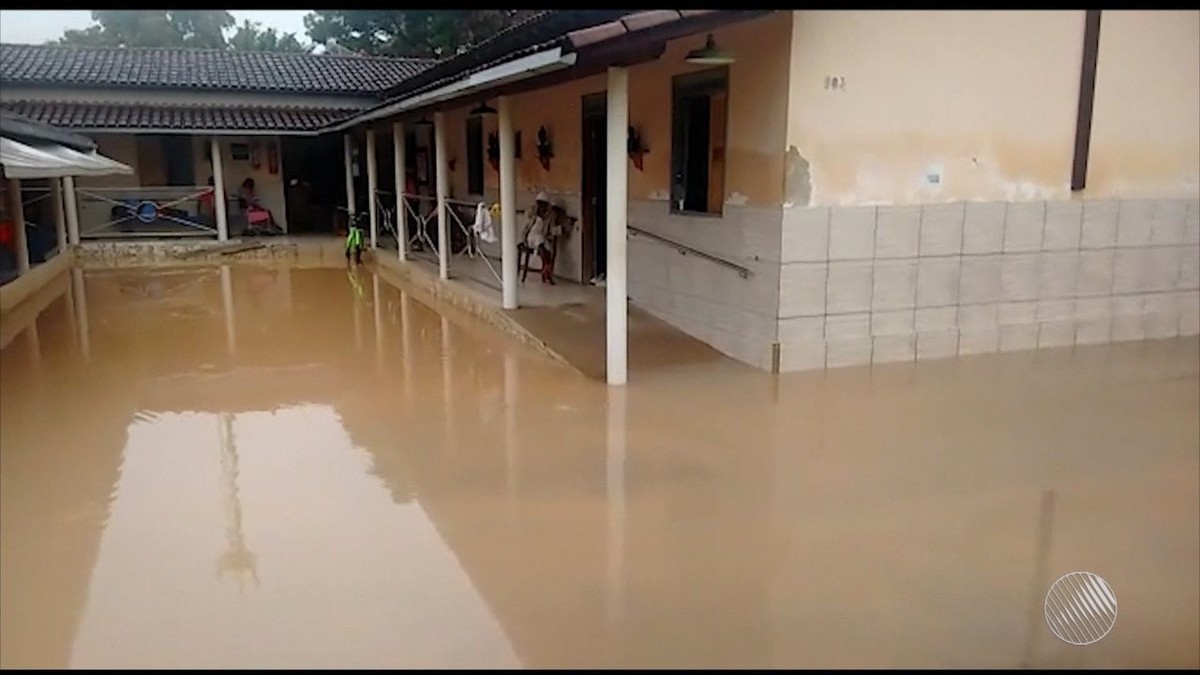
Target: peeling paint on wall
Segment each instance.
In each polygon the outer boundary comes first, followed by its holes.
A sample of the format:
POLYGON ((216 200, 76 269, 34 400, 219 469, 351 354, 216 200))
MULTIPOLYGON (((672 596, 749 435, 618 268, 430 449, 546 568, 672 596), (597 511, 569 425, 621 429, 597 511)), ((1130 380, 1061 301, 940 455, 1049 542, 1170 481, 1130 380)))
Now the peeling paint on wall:
POLYGON ((737 206, 743 206, 748 202, 748 198, 741 193, 734 191, 726 200, 726 204, 737 206))
POLYGON ((789 147, 785 159, 784 202, 784 206, 807 206, 810 202, 812 191, 812 184, 810 170, 810 165, 807 159, 801 155, 797 147, 793 145, 789 147))

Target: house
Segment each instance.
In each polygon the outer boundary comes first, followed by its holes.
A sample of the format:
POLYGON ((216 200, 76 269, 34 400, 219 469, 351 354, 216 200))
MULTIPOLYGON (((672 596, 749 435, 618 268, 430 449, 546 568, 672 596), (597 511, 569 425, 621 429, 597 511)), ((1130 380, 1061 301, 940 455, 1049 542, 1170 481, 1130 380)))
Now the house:
MULTIPOLYGON (((625 382, 625 307, 628 300, 741 361, 773 372, 1200 334, 1200 11, 659 11, 572 10, 543 12, 443 62, 380 65, 394 75, 354 89, 333 74, 288 100, 355 101, 356 111, 319 108, 336 119, 312 120, 300 134, 342 139, 346 205, 362 204, 357 148, 366 146, 367 191, 369 205, 374 243, 384 207, 414 173, 434 203, 500 201, 503 207, 503 305, 517 307, 515 211, 546 190, 579 220, 561 244, 558 274, 581 283, 607 270, 609 382, 625 382), (392 153, 378 151, 392 137, 392 153)), ((113 90, 80 65, 15 71, 14 64, 52 61, 62 48, 4 46, 0 51, 3 106, 104 139, 116 124, 56 110, 87 108, 67 87, 88 85, 93 105, 113 90)), ((153 77, 129 75, 123 83, 160 82, 161 99, 140 98, 138 106, 168 106, 168 93, 199 107, 233 94, 186 90, 195 80, 168 69, 153 77)), ((284 101, 255 75, 242 74, 241 101, 284 101)), ((164 126, 212 134, 236 131, 180 116, 164 126)), ((400 197, 392 208, 407 239, 414 214, 400 197)), ((258 132, 289 138, 281 120, 250 122, 258 132)), ((437 242, 449 235, 447 208, 433 209, 437 242)), ((439 247, 439 270, 447 278, 447 247, 439 247)))

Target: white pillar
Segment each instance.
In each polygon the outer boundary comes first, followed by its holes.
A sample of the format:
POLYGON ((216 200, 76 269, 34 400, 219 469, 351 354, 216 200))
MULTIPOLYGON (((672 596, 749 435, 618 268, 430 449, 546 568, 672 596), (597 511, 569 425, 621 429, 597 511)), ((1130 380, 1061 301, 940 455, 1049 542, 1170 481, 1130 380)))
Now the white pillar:
POLYGON ((434 112, 434 135, 436 162, 436 183, 438 239, 439 269, 439 275, 442 280, 448 280, 448 259, 450 247, 450 241, 446 208, 446 201, 449 190, 449 174, 446 142, 444 113, 434 112))
POLYGON ((351 134, 348 133, 343 136, 344 163, 346 198, 346 207, 349 213, 348 227, 353 223, 354 215, 356 211, 352 157, 352 141, 351 134))
POLYGON ((227 203, 227 195, 224 181, 221 149, 219 139, 215 138, 210 139, 211 151, 211 161, 213 170, 214 188, 214 203, 219 241, 227 241, 229 237, 228 230, 227 203))
POLYGON ((79 227, 77 195, 74 177, 70 176, 62 177, 65 200, 66 214, 66 219, 69 245, 77 245, 80 241, 80 231, 79 227))
POLYGON ((608 72, 607 101, 607 204, 606 339, 607 348, 606 363, 607 382, 611 385, 624 385, 627 379, 627 174, 628 102, 628 70, 623 67, 609 67, 608 72))
POLYGON ((21 190, 21 180, 9 178, 7 188, 8 208, 13 230, 15 252, 17 257, 18 274, 23 275, 31 269, 29 252, 25 228, 24 211, 21 190))
POLYGON ((61 180, 52 178, 49 179, 50 189, 50 196, 56 235, 56 250, 61 253, 67 250, 67 243, 65 217, 65 211, 63 201, 63 193, 61 180))
POLYGON ((515 154, 515 144, 509 96, 500 96, 498 100, 498 125, 500 160, 499 174, 501 215, 503 309, 514 309, 518 307, 518 269, 517 230, 515 201, 516 197, 515 154))
POLYGON ((236 356, 236 333, 231 273, 228 265, 222 265, 220 270, 223 310, 225 321, 227 348, 230 357, 236 356))
POLYGON ((372 249, 377 248, 378 228, 378 212, 376 193, 378 188, 377 181, 377 156, 375 144, 376 136, 373 128, 368 128, 366 132, 366 152, 368 187, 368 208, 370 228, 370 244, 372 249))
POLYGON ((398 243, 398 256, 400 261, 406 261, 407 227, 406 229, 407 211, 405 207, 404 194, 406 186, 405 159, 406 151, 404 130, 402 122, 396 122, 392 124, 396 205, 396 227, 398 243))
POLYGON ((72 277, 72 292, 79 345, 85 360, 90 360, 90 330, 88 318, 86 293, 83 269, 76 267, 71 269, 72 277))

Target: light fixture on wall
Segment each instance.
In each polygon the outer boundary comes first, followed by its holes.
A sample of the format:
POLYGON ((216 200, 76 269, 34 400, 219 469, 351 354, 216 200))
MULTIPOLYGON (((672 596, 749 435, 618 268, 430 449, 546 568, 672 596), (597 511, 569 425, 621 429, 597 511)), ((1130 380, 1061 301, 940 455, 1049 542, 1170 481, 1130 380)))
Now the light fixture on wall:
POLYGON ((734 63, 736 60, 732 53, 719 49, 716 45, 713 33, 708 33, 705 47, 690 51, 685 58, 686 62, 695 64, 706 65, 725 65, 734 63))
POLYGON ((495 171, 499 171, 500 150, 499 149, 499 138, 497 132, 492 132, 488 134, 487 143, 487 155, 489 162, 495 171))
POLYGON ((482 101, 480 105, 470 111, 469 115, 473 117, 497 114, 497 110, 487 105, 486 101, 482 101))
POLYGON ((545 126, 540 126, 537 135, 536 149, 538 154, 538 158, 544 170, 549 170, 550 166, 550 159, 554 157, 548 133, 545 126))

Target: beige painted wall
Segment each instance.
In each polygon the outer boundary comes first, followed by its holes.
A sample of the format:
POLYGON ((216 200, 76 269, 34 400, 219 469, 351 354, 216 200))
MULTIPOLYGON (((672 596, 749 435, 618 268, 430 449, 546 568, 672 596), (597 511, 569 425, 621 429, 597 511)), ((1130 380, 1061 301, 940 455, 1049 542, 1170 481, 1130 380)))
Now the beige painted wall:
MULTIPOLYGON (((792 20, 788 13, 779 13, 717 29, 713 34, 719 45, 736 53, 738 61, 729 67, 729 108, 725 202, 736 205, 778 207, 781 199, 783 159, 778 150, 784 142, 788 72, 787 45, 792 20)), ((522 133, 521 157, 516 161, 518 208, 527 207, 537 192, 545 190, 573 216, 580 217, 582 142, 582 98, 606 91, 607 75, 601 74, 512 97, 514 129, 522 133), (538 128, 546 127, 554 154, 547 171, 538 160, 535 147, 538 128)), ((629 200, 668 201, 671 151, 671 77, 707 68, 685 63, 686 52, 703 44, 704 34, 671 41, 661 59, 629 68, 630 124, 637 128, 649 150, 641 172, 629 162, 629 200)), ((456 161, 451 176, 451 193, 456 199, 473 200, 480 196, 467 194, 466 116, 479 102, 473 101, 446 112, 448 156, 456 161)), ((581 280, 582 234, 577 230, 565 240, 556 272, 567 278, 581 280)), ((494 200, 498 192, 499 175, 486 160, 487 135, 496 130, 496 116, 488 116, 483 124, 485 199, 494 200)), ((765 257, 778 257, 776 250, 765 257)))
MULTIPOLYGON (((225 189, 226 193, 232 197, 236 197, 243 181, 249 177, 254 179, 256 193, 264 205, 270 209, 277 225, 287 230, 286 204, 283 180, 282 157, 280 152, 279 171, 275 174, 270 174, 267 153, 268 146, 274 144, 278 153, 278 139, 274 137, 251 136, 245 137, 228 136, 220 138, 225 189), (230 146, 236 143, 256 143, 260 146, 261 158, 260 168, 254 169, 251 161, 233 161, 230 146)), ((195 174, 197 183, 204 185, 212 174, 211 164, 206 154, 204 139, 196 137, 194 141, 195 174)), ((230 236, 235 236, 240 232, 241 222, 235 215, 237 211, 236 204, 230 203, 230 236)))
POLYGON ((1195 197, 1200 191, 1200 11, 1106 11, 1102 13, 1095 102, 1086 193, 1087 198, 1135 197, 1195 197))
MULTIPOLYGON (((943 203, 956 201, 1069 199, 1085 12, 1081 11, 807 11, 793 12, 785 204, 800 205, 943 203), (829 78, 841 78, 842 86, 827 86, 829 78)), ((1200 181, 1200 12, 1103 12, 1088 189, 1078 196, 1087 198, 1193 197, 1200 181)))
POLYGON ((803 11, 793 13, 787 149, 795 147, 787 201, 797 205, 834 205, 944 202, 963 200, 1068 198, 1079 77, 1084 12, 1080 11, 970 11, 803 11), (826 77, 844 78, 844 87, 826 88, 826 77), (940 172, 940 182, 932 185, 926 175, 940 172))
MULTIPOLYGON (((766 175, 781 176, 783 163, 778 150, 784 138, 786 119, 785 87, 788 77, 787 43, 792 21, 788 13, 779 13, 717 29, 713 34, 720 46, 736 53, 738 61, 730 67, 729 121, 727 155, 726 199, 735 204, 778 207, 783 179, 763 179, 766 175)), ((513 97, 514 128, 522 133, 522 158, 518 160, 518 191, 579 194, 581 179, 582 96, 606 91, 606 75, 598 75, 513 97), (540 165, 534 148, 538 127, 546 126, 555 153, 548 171, 540 165)), ((638 129, 650 151, 645 157, 643 172, 629 164, 629 199, 667 199, 669 192, 671 141, 671 76, 706 69, 683 61, 687 51, 703 45, 703 34, 671 41, 661 59, 632 67, 629 75, 630 123, 638 129)), ((447 113, 450 156, 459 158, 452 182, 456 195, 466 195, 465 115, 478 101, 447 113)), ((498 173, 485 165, 485 188, 498 189, 498 173)), ((497 127, 494 116, 485 119, 484 138, 497 127)))
MULTIPOLYGON (((248 177, 254 178, 258 195, 265 205, 271 209, 277 224, 286 229, 286 210, 281 156, 279 173, 270 175, 266 152, 267 144, 279 143, 276 137, 221 137, 221 143, 226 192, 235 197, 243 180, 248 177), (258 142, 262 148, 262 158, 260 168, 256 170, 249 161, 233 161, 230 152, 230 144, 239 142, 258 142)), ((135 135, 91 135, 97 143, 101 154, 126 164, 134 169, 134 174, 130 176, 79 177, 77 184, 81 187, 117 188, 142 186, 144 181, 135 135)), ((211 166, 203 137, 195 137, 193 141, 194 173, 197 185, 204 185, 212 174, 211 166)), ((85 223, 107 221, 111 204, 84 199, 80 203, 80 219, 85 223)), ((234 225, 236 208, 231 206, 231 234, 237 235, 240 225, 234 225)))

